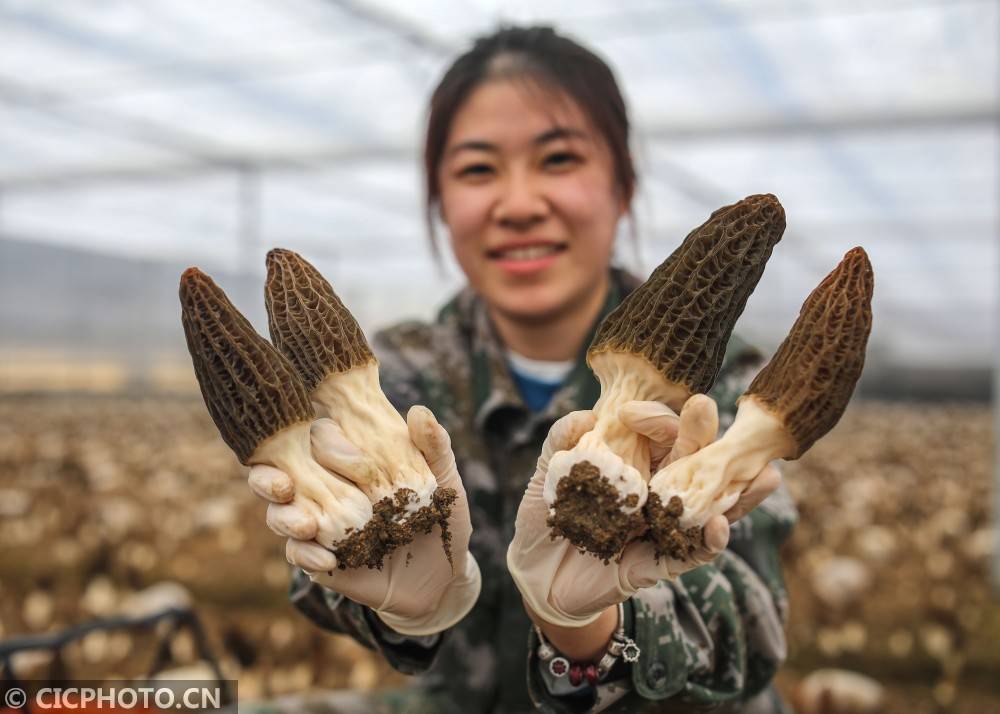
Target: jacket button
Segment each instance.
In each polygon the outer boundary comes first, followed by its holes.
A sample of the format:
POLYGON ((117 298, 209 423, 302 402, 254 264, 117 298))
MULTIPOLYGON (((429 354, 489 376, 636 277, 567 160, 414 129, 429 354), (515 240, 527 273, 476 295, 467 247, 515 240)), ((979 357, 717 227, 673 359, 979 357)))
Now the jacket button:
POLYGON ((663 663, 655 660, 649 667, 647 671, 647 681, 650 687, 655 688, 660 688, 666 683, 666 669, 663 663))

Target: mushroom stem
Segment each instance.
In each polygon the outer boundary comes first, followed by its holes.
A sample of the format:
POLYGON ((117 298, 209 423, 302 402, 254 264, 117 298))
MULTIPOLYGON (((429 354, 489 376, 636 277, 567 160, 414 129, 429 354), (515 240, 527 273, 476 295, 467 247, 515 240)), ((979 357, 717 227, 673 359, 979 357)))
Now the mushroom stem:
POLYGON ((871 303, 874 281, 872 268, 864 250, 859 247, 850 250, 834 270, 810 293, 787 337, 738 401, 738 414, 732 426, 720 440, 659 470, 650 480, 646 514, 651 526, 649 536, 656 544, 658 553, 684 558, 700 539, 700 529, 710 517, 724 513, 735 504, 743 490, 768 462, 776 458, 797 459, 838 422, 848 403, 862 370, 872 320, 871 303))
POLYGON ((636 512, 646 501, 646 486, 650 477, 650 456, 648 439, 629 429, 619 418, 619 409, 631 400, 659 401, 678 411, 690 394, 686 387, 668 381, 644 359, 632 354, 617 352, 602 352, 591 357, 590 365, 601 386, 601 394, 593 409, 596 419, 594 428, 583 435, 572 449, 556 453, 551 460, 543 495, 550 505, 556 502, 559 481, 570 473, 574 465, 585 462, 600 466, 602 474, 616 486, 622 497, 637 496, 634 504, 623 505, 622 510, 627 513, 636 512))
POLYGON ((374 505, 375 519, 367 527, 360 547, 347 555, 347 560, 380 567, 384 556, 439 524, 444 548, 448 552, 447 519, 456 496, 455 489, 439 488, 427 462, 411 440, 407 425, 380 389, 377 361, 358 323, 320 272, 301 256, 289 250, 273 249, 268 253, 265 301, 272 341, 296 368, 312 400, 320 405, 339 426, 347 439, 362 452, 362 458, 343 466, 343 476, 352 479, 374 505))
POLYGON ((590 361, 590 366, 601 385, 601 394, 593 409, 597 418, 594 429, 583 436, 578 444, 586 448, 593 448, 603 441, 610 450, 637 468, 644 481, 649 480, 649 449, 648 440, 625 426, 618 416, 620 408, 629 401, 637 400, 662 402, 678 412, 691 393, 685 386, 668 381, 643 358, 627 353, 604 352, 594 355, 590 361))
POLYGON ((190 268, 182 275, 179 293, 182 309, 182 323, 195 372, 207 407, 222 437, 244 464, 267 464, 285 471, 295 484, 297 495, 314 502, 319 510, 319 536, 324 543, 338 549, 357 542, 360 531, 372 518, 374 511, 366 495, 337 475, 327 471, 312 459, 310 426, 313 415, 306 391, 286 358, 258 334, 212 279, 196 268, 190 268))
POLYGON ((756 399, 751 397, 741 401, 733 424, 720 439, 689 456, 673 462, 657 472, 650 482, 650 489, 656 492, 663 503, 668 503, 672 497, 679 496, 684 505, 684 512, 678 521, 681 529, 703 525, 711 517, 724 513, 735 504, 746 485, 772 460, 793 456, 797 448, 795 440, 788 432, 781 419, 756 399))
POLYGON ((264 464, 273 466, 290 475, 294 479, 296 491, 315 502, 321 509, 318 540, 332 550, 353 532, 360 531, 371 518, 373 512, 371 502, 356 486, 340 476, 323 468, 311 456, 310 423, 300 423, 286 428, 259 444, 248 461, 249 465, 264 464))
POLYGON ((754 195, 717 211, 687 236, 680 246, 602 322, 588 351, 588 363, 601 383, 601 396, 594 408, 598 424, 571 450, 558 453, 551 459, 543 496, 553 509, 549 521, 555 534, 568 538, 574 545, 605 559, 616 556, 636 531, 642 529, 641 510, 647 499, 650 463, 648 440, 633 433, 619 419, 619 408, 632 399, 661 401, 678 412, 689 395, 709 390, 717 377, 732 328, 761 276, 774 245, 781 239, 785 225, 784 211, 774 195, 754 195))
POLYGON ((325 408, 351 443, 363 446, 366 458, 358 468, 347 474, 374 502, 394 494, 401 486, 413 490, 417 497, 406 508, 411 512, 430 505, 437 483, 425 460, 412 444, 407 426, 385 396, 380 387, 377 363, 373 360, 362 366, 353 368, 346 372, 328 374, 311 394, 311 398, 325 408))

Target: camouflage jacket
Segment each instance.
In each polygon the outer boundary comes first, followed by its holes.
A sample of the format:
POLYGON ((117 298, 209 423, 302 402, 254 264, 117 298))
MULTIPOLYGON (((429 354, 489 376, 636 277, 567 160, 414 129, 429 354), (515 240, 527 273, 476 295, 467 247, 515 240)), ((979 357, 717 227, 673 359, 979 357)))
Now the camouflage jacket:
MULTIPOLYGON (((643 651, 639 662, 631 666, 621 662, 598 687, 582 686, 568 692, 565 678, 556 682, 536 661, 537 642, 505 563, 518 506, 551 423, 570 411, 593 407, 600 387, 585 363, 586 342, 569 377, 544 410, 533 414, 524 404, 506 366, 502 348, 481 301, 467 289, 446 304, 433 324, 409 321, 376 334, 372 345, 380 360, 383 391, 402 414, 415 403, 428 406, 451 435, 456 458, 469 500, 473 527, 470 548, 482 570, 482 593, 471 614, 441 636, 408 639, 390 631, 366 608, 310 582, 300 570, 293 576, 291 596, 295 605, 322 628, 346 634, 381 653, 396 670, 418 676, 416 689, 379 695, 362 707, 370 711, 486 712, 671 711, 784 711, 769 684, 785 655, 784 623, 788 605, 777 550, 796 521, 796 512, 784 488, 733 527, 730 547, 713 563, 638 593, 625 604, 625 627, 643 651)), ((718 401, 724 426, 732 421, 735 400, 763 362, 760 353, 733 337, 719 379, 711 394, 718 401)), ((639 281, 614 269, 611 289, 598 323, 639 281)))

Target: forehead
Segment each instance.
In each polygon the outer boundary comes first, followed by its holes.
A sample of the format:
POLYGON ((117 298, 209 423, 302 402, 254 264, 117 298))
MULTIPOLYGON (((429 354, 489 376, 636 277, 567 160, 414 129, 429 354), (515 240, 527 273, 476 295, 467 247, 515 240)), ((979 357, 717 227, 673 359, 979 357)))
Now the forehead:
POLYGON ((594 133, 584 112, 575 101, 565 94, 542 86, 532 81, 503 79, 488 82, 476 88, 462 104, 452 120, 448 137, 448 145, 474 140, 483 140, 503 146, 530 142, 539 135, 556 127, 576 129, 592 137, 594 133))

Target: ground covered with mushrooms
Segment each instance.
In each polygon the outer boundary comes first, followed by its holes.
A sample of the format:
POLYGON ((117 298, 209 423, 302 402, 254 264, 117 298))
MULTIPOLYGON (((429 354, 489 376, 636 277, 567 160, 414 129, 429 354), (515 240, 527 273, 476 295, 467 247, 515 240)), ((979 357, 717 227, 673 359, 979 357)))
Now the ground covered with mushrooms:
MULTIPOLYGON (((192 598, 227 675, 239 679, 240 698, 259 698, 316 688, 394 686, 405 680, 348 638, 328 636, 298 615, 286 601, 287 573, 282 541, 264 528, 264 506, 246 489, 245 470, 222 443, 197 397, 0 396, 0 639, 48 631, 134 605, 144 589, 160 583, 159 597, 192 598)), ((985 712, 1000 704, 1000 648, 1000 602, 989 590, 991 475, 994 449, 993 416, 988 406, 857 402, 839 425, 798 462, 786 465, 786 477, 803 519, 783 555, 791 595, 790 658, 778 681, 784 693, 793 697, 802 679, 818 668, 835 667, 868 674, 884 687, 887 712, 985 712)), ((78 677, 139 675, 153 658, 151 639, 137 635, 95 633, 65 652, 65 666, 78 677)), ((195 643, 182 636, 171 646, 178 666, 196 664, 195 643)), ((25 678, 45 673, 45 661, 20 661, 25 678)))

